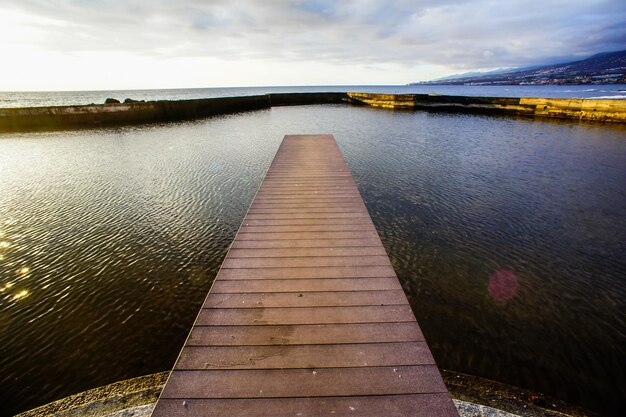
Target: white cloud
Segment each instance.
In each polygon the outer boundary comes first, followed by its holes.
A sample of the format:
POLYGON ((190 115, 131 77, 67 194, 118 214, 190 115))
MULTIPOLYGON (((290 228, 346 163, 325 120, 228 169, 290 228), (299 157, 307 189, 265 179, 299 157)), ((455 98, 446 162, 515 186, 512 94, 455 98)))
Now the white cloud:
POLYGON ((0 0, 0 55, 5 63, 0 68, 0 89, 71 88, 123 88, 127 85, 143 88, 233 85, 403 83, 445 75, 458 71, 517 66, 552 61, 559 57, 585 56, 598 52, 626 48, 626 3, 619 0, 566 1, 562 0, 460 0, 348 0, 258 1, 192 0, 124 0, 0 0), (44 70, 36 71, 31 67, 45 59, 44 70))

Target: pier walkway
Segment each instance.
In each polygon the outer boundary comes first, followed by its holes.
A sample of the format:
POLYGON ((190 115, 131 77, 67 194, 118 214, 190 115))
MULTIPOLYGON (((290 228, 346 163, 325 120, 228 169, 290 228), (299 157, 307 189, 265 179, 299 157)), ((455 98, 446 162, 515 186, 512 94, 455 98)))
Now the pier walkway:
POLYGON ((299 135, 285 137, 229 251, 156 406, 153 417, 198 416, 415 416, 432 417, 458 415, 357 188, 332 135, 299 135))

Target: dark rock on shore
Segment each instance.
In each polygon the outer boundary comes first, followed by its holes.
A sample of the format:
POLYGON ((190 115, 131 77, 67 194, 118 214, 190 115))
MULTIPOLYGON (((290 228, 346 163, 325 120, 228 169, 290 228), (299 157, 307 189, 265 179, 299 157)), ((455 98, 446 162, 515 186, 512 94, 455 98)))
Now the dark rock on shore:
POLYGON ((114 98, 108 98, 105 100, 105 104, 120 104, 120 101, 114 98))

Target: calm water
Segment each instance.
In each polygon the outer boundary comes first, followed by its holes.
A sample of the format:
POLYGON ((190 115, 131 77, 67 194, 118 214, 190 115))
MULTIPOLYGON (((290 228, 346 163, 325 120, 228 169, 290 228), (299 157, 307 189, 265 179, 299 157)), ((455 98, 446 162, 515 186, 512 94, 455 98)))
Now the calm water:
POLYGON ((515 97, 605 98, 626 99, 626 85, 620 84, 611 85, 531 86, 424 86, 322 86, 300 87, 257 87, 223 88, 168 89, 160 90, 85 91, 67 92, 0 92, 0 107, 20 107, 104 103, 105 99, 111 97, 123 101, 126 97, 138 100, 172 100, 249 95, 285 92, 346 92, 350 91, 397 94, 411 94, 415 93, 472 96, 515 97))
POLYGON ((626 385, 626 258, 626 130, 623 126, 416 112, 396 112, 345 106, 307 106, 275 108, 190 122, 93 130, 0 135, 0 408, 3 417, 92 387, 171 368, 224 255, 284 134, 332 132, 337 139, 440 366, 542 391, 616 416, 621 409, 626 385))

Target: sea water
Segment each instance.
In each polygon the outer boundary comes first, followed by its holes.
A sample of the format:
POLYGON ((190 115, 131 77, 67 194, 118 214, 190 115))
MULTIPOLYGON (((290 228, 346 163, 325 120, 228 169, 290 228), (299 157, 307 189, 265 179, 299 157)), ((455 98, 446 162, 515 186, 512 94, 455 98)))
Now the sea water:
MULTIPOLYGON (((477 115, 388 111, 341 105, 281 107, 183 122, 37 133, 0 133, 0 415, 7 416, 80 391, 132 377, 171 369, 228 247, 285 133, 334 133, 439 366, 539 391, 616 416, 621 411, 626 371, 626 281, 626 138, 624 125, 524 119, 477 115)), ((150 98, 129 92, 133 98, 150 98)))

